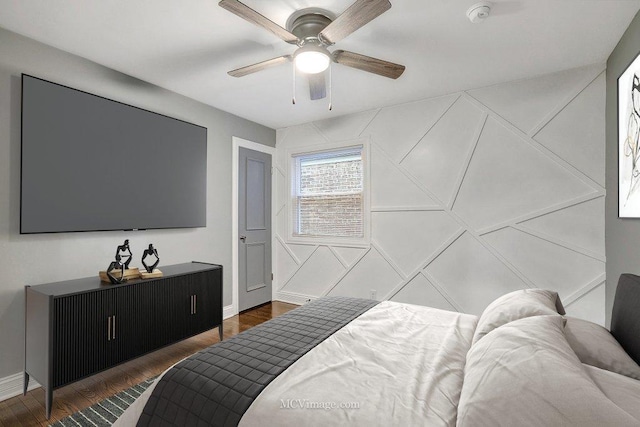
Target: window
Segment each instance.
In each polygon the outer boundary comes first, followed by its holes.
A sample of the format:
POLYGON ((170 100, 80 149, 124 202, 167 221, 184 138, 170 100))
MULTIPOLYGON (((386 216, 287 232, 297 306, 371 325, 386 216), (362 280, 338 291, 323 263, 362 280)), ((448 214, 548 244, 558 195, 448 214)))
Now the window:
POLYGON ((292 155, 292 217, 293 237, 319 237, 364 238, 364 182, 362 146, 327 151, 292 155))

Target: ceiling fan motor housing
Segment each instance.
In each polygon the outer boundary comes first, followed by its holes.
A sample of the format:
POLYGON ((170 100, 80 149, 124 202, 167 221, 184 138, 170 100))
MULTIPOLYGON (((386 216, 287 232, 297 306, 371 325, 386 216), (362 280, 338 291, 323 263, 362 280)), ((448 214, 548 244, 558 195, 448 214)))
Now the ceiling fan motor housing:
POLYGON ((319 9, 311 8, 313 9, 305 9, 298 11, 291 15, 287 21, 287 29, 301 40, 300 46, 308 43, 318 43, 327 44, 319 40, 319 33, 323 31, 333 20, 329 12, 319 9))

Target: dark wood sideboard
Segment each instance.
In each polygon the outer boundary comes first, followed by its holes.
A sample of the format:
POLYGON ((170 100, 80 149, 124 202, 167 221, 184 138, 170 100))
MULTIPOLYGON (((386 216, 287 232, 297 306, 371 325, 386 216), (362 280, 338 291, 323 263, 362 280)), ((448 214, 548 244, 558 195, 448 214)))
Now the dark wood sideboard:
POLYGON ((24 390, 25 395, 31 376, 45 388, 46 418, 50 417, 53 399, 53 390, 157 349, 217 327, 222 341, 222 265, 194 262, 161 267, 164 277, 147 280, 134 280, 115 285, 103 283, 96 277, 26 287, 25 357, 24 390))

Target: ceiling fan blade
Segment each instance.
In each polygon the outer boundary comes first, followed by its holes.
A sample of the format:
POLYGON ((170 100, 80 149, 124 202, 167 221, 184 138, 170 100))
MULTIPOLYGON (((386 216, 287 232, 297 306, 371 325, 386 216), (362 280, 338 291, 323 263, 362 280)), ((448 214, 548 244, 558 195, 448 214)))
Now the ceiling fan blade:
POLYGON ((326 97, 326 85, 325 72, 314 74, 309 74, 308 76, 310 95, 310 100, 317 100, 322 99, 326 97))
POLYGON ((405 69, 405 66, 367 56, 351 52, 341 50, 337 50, 333 54, 334 59, 337 63, 393 79, 396 79, 402 75, 405 69))
POLYGON ((228 72, 229 75, 235 77, 241 77, 275 66, 282 64, 286 62, 290 62, 292 59, 292 55, 286 55, 280 57, 274 58, 264 61, 247 66, 236 69, 228 72))
POLYGON ((336 43, 374 19, 391 8, 391 3, 387 0, 358 0, 352 5, 325 28, 320 34, 320 39, 324 42, 330 44, 336 43))
POLYGON ((296 36, 251 8, 236 0, 221 0, 218 5, 253 24, 261 27, 269 31, 286 42, 292 44, 297 44, 298 40, 296 36))

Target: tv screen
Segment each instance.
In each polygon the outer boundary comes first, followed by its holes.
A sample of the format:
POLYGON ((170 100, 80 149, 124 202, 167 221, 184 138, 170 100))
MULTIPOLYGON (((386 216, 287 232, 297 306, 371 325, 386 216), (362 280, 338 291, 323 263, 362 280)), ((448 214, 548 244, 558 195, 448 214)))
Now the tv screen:
POLYGON ((24 234, 37 233, 202 227, 206 224, 206 128, 23 74, 22 79, 22 143, 20 232, 24 234))

